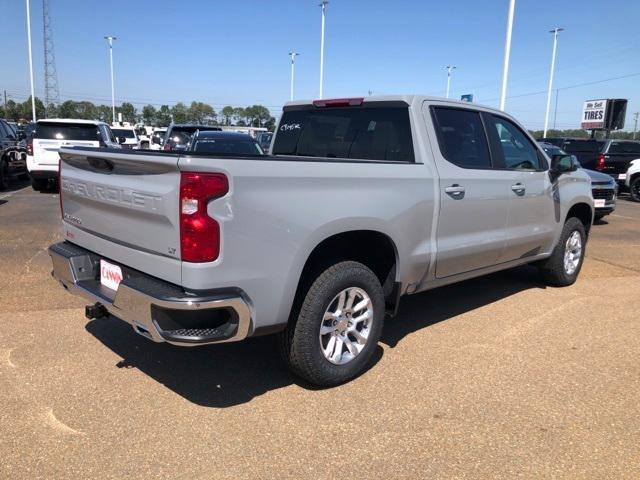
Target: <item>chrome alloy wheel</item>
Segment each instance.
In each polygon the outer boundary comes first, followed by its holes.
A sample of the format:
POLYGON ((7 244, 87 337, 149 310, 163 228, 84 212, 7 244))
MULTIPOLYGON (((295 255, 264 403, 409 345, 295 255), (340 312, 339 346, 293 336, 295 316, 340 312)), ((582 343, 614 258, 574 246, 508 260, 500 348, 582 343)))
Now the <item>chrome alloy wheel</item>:
POLYGON ((319 333, 320 347, 325 358, 332 363, 338 365, 343 365, 353 360, 364 348, 370 335, 373 318, 373 307, 370 297, 362 288, 350 287, 341 291, 330 303, 324 314, 319 333))
POLYGON ((567 240, 565 245, 564 264, 564 268, 567 275, 573 275, 577 269, 580 263, 582 254, 582 239, 580 234, 578 231, 574 231, 567 240))

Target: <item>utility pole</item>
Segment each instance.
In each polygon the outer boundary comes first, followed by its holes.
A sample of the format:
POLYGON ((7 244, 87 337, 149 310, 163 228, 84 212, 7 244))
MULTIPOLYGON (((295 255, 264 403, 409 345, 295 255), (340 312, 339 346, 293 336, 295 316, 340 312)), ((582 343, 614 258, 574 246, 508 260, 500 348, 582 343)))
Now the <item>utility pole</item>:
POLYGON ((113 40, 117 40, 117 37, 111 36, 105 36, 104 39, 108 40, 109 47, 110 63, 111 86, 112 106, 112 123, 114 124, 116 123, 115 106, 114 79, 113 68, 113 40))
POLYGON ((320 59, 320 77, 319 94, 319 98, 322 99, 323 97, 323 88, 324 66, 324 52, 325 30, 325 25, 326 7, 329 2, 326 0, 322 0, 320 4, 322 14, 321 23, 321 36, 320 59))
POLYGON ((30 11, 30 1, 26 0, 27 25, 28 43, 28 56, 29 60, 30 80, 31 97, 32 109, 32 121, 34 122, 37 120, 36 117, 35 96, 34 89, 33 70, 32 51, 31 32, 30 11))
MULTIPOLYGON (((638 121, 638 117, 640 113, 640 112, 635 112, 634 115, 634 121, 633 140, 637 139, 636 138, 637 127, 638 121)), ((6 104, 6 96, 5 97, 5 106, 6 104)), ((6 95, 6 93, 4 94, 6 95)))
POLYGON ((373 92, 373 91, 369 89, 368 92, 368 96, 372 96, 373 92))
POLYGON ((557 48, 557 41, 558 33, 565 29, 556 27, 549 32, 553 34, 553 43, 552 56, 548 88, 547 97, 545 117, 543 137, 546 137, 548 128, 549 112, 550 108, 551 96, 553 80, 555 65, 557 48))
POLYGON ((59 104, 60 98, 57 76, 56 64, 53 39, 49 9, 49 0, 43 0, 43 30, 44 52, 44 66, 45 88, 45 97, 44 101, 45 111, 45 116, 48 117, 50 113, 50 108, 51 104, 55 103, 59 104))
POLYGON ((506 98, 509 64, 511 44, 512 31, 515 6, 515 0, 510 0, 508 13, 507 26, 507 30, 505 40, 505 46, 503 66, 502 86, 501 91, 500 104, 499 106, 500 110, 504 110, 506 98))
POLYGON ((556 128, 557 111, 558 105, 559 89, 556 88, 555 104, 554 113, 554 120, 553 125, 554 131, 556 128))
POLYGON ((451 73, 453 69, 456 69, 456 66, 446 66, 447 74, 447 79, 446 94, 446 98, 449 98, 450 88, 451 77, 451 73))
POLYGON ((294 87, 295 65, 295 57, 299 55, 298 53, 294 52, 289 52, 289 55, 291 59, 291 69, 290 90, 290 100, 293 101, 294 97, 294 87))
POLYGON ((4 116, 7 117, 7 94, 5 89, 4 92, 4 116))

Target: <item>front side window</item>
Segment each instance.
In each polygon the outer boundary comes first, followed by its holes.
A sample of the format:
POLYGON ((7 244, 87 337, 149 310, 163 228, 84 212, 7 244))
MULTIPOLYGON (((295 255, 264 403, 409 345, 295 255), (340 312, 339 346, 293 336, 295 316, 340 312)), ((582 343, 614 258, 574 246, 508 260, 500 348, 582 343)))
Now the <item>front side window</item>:
POLYGON ((491 115, 492 122, 497 134, 497 138, 500 144, 500 149, 504 157, 504 165, 506 169, 523 170, 538 170, 540 167, 540 160, 537 149, 533 144, 517 126, 510 121, 504 118, 491 115))
POLYGON ((415 162, 409 117, 408 107, 359 107, 312 107, 299 110, 285 111, 279 124, 273 147, 273 155, 296 155, 314 157, 409 162, 415 162))
POLYGON ((462 168, 473 169, 486 169, 491 168, 491 160, 486 136, 479 112, 470 110, 442 107, 433 107, 434 122, 442 155, 450 162, 462 168))

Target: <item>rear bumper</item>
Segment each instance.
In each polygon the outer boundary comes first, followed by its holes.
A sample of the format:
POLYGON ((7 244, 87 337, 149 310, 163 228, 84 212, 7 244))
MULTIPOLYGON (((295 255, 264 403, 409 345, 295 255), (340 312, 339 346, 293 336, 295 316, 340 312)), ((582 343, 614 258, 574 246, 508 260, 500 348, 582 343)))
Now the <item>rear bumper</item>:
POLYGON ((191 346, 236 341, 246 338, 250 330, 251 318, 249 304, 242 292, 236 289, 211 292, 188 292, 175 285, 122 266, 123 278, 116 292, 103 286, 99 280, 100 256, 68 242, 63 242, 49 246, 49 252, 53 265, 52 275, 67 290, 86 299, 100 307, 91 311, 102 310, 132 325, 136 332, 156 342, 166 342, 181 346, 191 346))

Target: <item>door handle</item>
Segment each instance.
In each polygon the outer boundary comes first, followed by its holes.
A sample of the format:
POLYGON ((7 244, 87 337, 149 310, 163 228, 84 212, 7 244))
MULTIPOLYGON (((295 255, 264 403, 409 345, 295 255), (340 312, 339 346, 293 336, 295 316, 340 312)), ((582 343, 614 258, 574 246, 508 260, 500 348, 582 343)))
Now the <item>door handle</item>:
POLYGON ((512 191, 514 191, 517 195, 521 196, 525 194, 526 189, 525 185, 521 183, 518 183, 511 186, 512 191))
POLYGON ((452 198, 456 199, 460 199, 464 198, 465 191, 465 187, 458 185, 460 184, 454 184, 445 188, 445 193, 449 194, 452 198))

